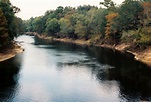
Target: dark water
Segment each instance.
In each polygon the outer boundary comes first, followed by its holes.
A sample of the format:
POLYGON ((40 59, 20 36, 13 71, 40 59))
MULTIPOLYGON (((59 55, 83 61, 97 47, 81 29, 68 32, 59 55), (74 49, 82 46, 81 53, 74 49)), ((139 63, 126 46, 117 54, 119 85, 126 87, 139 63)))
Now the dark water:
POLYGON ((0 102, 126 102, 151 101, 151 71, 148 67, 141 63, 134 61, 133 57, 129 54, 126 55, 109 49, 94 47, 79 46, 71 44, 59 43, 48 43, 41 41, 34 41, 33 37, 23 35, 17 38, 18 41, 24 41, 22 44, 23 48, 25 48, 25 52, 23 54, 19 54, 15 57, 9 60, 0 63, 0 102))

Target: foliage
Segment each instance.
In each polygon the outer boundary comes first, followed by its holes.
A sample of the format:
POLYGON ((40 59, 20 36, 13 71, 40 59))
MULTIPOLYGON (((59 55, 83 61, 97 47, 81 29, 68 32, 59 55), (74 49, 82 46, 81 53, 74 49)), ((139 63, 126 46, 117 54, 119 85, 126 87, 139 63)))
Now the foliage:
POLYGON ((107 14, 108 16, 108 10, 104 9, 99 9, 96 11, 96 15, 95 13, 92 21, 94 26, 93 25, 94 31, 93 29, 94 34, 99 34, 100 35, 101 33, 101 37, 104 38, 105 36, 105 29, 107 22, 105 17, 106 17, 107 14))
POLYGON ((148 26, 151 21, 150 22, 151 16, 151 11, 150 13, 151 7, 151 2, 144 2, 143 1, 142 6, 144 10, 144 17, 143 26, 148 26))
POLYGON ((145 28, 141 29, 140 34, 140 38, 137 42, 138 45, 143 46, 147 46, 151 45, 151 27, 143 27, 145 28))
POLYGON ((121 38, 124 42, 135 43, 140 46, 144 46, 143 47, 151 45, 151 36, 150 38, 151 34, 151 29, 150 31, 151 27, 144 27, 143 29, 135 30, 124 31, 121 38))
POLYGON ((7 22, 5 17, 1 8, 0 9, 0 48, 6 46, 8 43, 8 35, 7 22))
POLYGON ((42 17, 36 17, 33 21, 32 23, 33 27, 33 31, 34 31, 40 34, 43 33, 44 29, 45 29, 45 25, 44 20, 42 17))
POLYGON ((104 0, 104 2, 100 2, 101 5, 105 6, 108 10, 113 11, 116 9, 116 4, 111 0, 104 0))
POLYGON ((60 28, 59 21, 55 18, 51 19, 48 19, 47 23, 46 24, 46 33, 51 34, 49 35, 55 36, 56 33, 60 31, 60 28))
MULTIPOLYGON (((115 32, 114 29, 111 28, 114 23, 114 22, 113 18, 114 20, 118 15, 118 13, 111 13, 106 16, 107 22, 106 30, 105 34, 106 32, 106 37, 112 36, 110 35, 115 32)), ((116 30, 116 29, 115 28, 115 30, 116 30)))
POLYGON ((21 10, 17 7, 12 5, 9 0, 1 0, 0 3, 0 48, 8 46, 10 41, 13 40, 14 37, 17 36, 17 33, 24 32, 24 25, 22 19, 15 17, 15 13, 17 13, 21 10))
POLYGON ((15 25, 15 29, 13 29, 17 31, 16 32, 19 36, 19 34, 23 34, 25 31, 25 25, 22 19, 17 17, 15 17, 13 21, 13 22, 15 25))
POLYGON ((151 45, 151 36, 150 38, 151 35, 146 35, 142 34, 140 40, 137 41, 138 45, 143 46, 147 46, 151 45))
POLYGON ((17 7, 12 5, 9 0, 2 0, 0 3, 0 7, 2 10, 7 21, 8 31, 10 40, 11 39, 13 39, 17 34, 16 29, 14 28, 16 28, 14 20, 15 18, 14 14, 15 16, 15 13, 17 13, 21 10, 17 7))
POLYGON ((122 4, 118 6, 111 0, 103 0, 105 1, 99 3, 102 5, 107 8, 100 8, 93 6, 88 5, 78 6, 77 8, 69 7, 70 6, 64 7, 60 6, 55 9, 57 10, 48 10, 43 16, 32 18, 28 20, 24 21, 24 23, 26 27, 26 31, 42 33, 45 33, 51 36, 58 37, 66 37, 74 39, 83 39, 88 40, 92 43, 97 41, 98 42, 108 41, 109 40, 105 38, 110 38, 115 45, 117 43, 115 42, 123 41, 136 43, 141 45, 144 41, 146 45, 150 38, 145 32, 141 31, 144 27, 149 26, 151 19, 150 21, 150 16, 149 12, 151 7, 150 0, 125 0, 122 4), (103 40, 101 41, 98 40, 103 40))
POLYGON ((127 42, 125 43, 130 43, 135 42, 140 39, 139 30, 130 30, 126 31, 123 31, 122 34, 122 38, 121 36, 122 41, 127 42))
POLYGON ((72 29, 71 24, 69 19, 61 18, 59 22, 60 26, 60 33, 61 35, 59 36, 64 37, 68 37, 68 33, 69 35, 72 31, 72 29))
POLYGON ((141 28, 142 23, 141 25, 141 19, 143 15, 143 7, 142 7, 140 2, 132 0, 125 0, 121 6, 118 10, 119 17, 118 18, 119 26, 120 24, 121 28, 120 30, 134 30, 132 29, 137 30, 140 26, 141 28))

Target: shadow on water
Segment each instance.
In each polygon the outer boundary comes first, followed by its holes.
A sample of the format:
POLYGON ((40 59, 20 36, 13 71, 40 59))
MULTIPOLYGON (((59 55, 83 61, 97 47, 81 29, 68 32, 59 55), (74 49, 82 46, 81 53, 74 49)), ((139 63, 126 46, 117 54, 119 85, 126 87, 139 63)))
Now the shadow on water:
POLYGON ((97 75, 97 77, 101 80, 114 80, 119 81, 120 85, 121 98, 122 96, 128 100, 140 100, 151 101, 151 68, 144 64, 138 61, 135 61, 133 55, 120 52, 112 50, 113 49, 109 49, 94 47, 96 48, 89 48, 89 50, 90 54, 95 56, 102 64, 108 64, 114 67, 108 68, 104 71, 100 70, 97 75), (139 97, 140 99, 137 98, 139 97))
POLYGON ((81 52, 82 50, 82 52, 86 49, 83 49, 87 46, 80 46, 72 43, 68 43, 56 41, 52 41, 40 39, 36 37, 35 38, 35 43, 33 44, 38 45, 42 45, 38 47, 41 48, 50 49, 54 49, 60 51, 66 51, 77 52, 81 52), (48 46, 45 46, 46 44, 48 46), (43 44, 44 46, 42 46, 43 44))
POLYGON ((17 94, 16 92, 18 88, 19 71, 20 69, 20 62, 19 58, 18 60, 14 58, 7 60, 0 63, 0 102, 6 102, 8 100, 13 99, 13 97, 17 94))
MULTIPOLYGON (((77 65, 81 66, 82 65, 90 66, 93 74, 94 72, 100 81, 100 82, 111 81, 115 81, 119 82, 120 95, 119 97, 123 98, 130 101, 141 101, 139 100, 147 101, 151 101, 151 68, 144 64, 138 61, 134 60, 134 56, 132 54, 119 52, 111 49, 97 47, 91 46, 79 46, 74 44, 55 42, 49 42, 42 40, 36 40, 35 44, 44 44, 57 45, 57 49, 50 47, 51 48, 52 48, 59 51, 73 51, 78 53, 83 51, 87 53, 91 58, 93 58, 97 59, 97 61, 102 65, 100 66, 96 66, 98 65, 94 63, 90 63, 88 62, 93 62, 92 59, 90 60, 92 61, 86 60, 81 60, 70 62, 64 62, 58 63, 58 66, 68 65, 67 66, 77 65)), ((60 55, 58 54, 58 56, 62 56, 60 55)))

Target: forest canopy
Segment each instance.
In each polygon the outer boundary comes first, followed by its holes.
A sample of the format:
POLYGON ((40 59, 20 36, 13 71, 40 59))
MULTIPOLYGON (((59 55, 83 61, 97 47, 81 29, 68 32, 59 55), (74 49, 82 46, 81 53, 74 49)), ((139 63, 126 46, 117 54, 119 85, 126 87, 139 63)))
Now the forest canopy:
POLYGON ((24 32, 23 23, 22 19, 16 17, 15 14, 16 13, 17 13, 21 10, 17 7, 12 5, 9 0, 0 0, 0 48, 5 47, 9 45, 10 45, 10 43, 18 33, 24 32))
POLYGON ((121 42, 132 43, 133 43, 137 46, 144 47, 151 45, 151 1, 149 0, 127 0, 123 1, 120 5, 116 5, 112 0, 105 0, 102 2, 100 2, 101 7, 99 8, 95 6, 88 5, 84 5, 76 7, 69 7, 71 6, 64 7, 60 6, 58 7, 54 10, 47 10, 44 15, 37 17, 34 18, 32 17, 28 20, 23 21, 21 18, 18 18, 14 15, 21 10, 17 7, 12 5, 9 1, 10 0, 1 0, 0 5, 0 17, 3 22, 1 22, 0 35, 0 42, 1 40, 0 46, 4 46, 18 34, 20 34, 24 32, 35 32, 39 34, 53 37, 58 38, 82 39, 87 40, 91 40, 92 43, 109 44, 117 44, 121 42))
POLYGON ((25 21, 26 27, 26 31, 29 32, 36 32, 40 34, 44 34, 48 36, 51 36, 59 38, 63 38, 65 37, 75 39, 83 39, 87 40, 91 39, 93 43, 98 41, 102 43, 116 44, 120 42, 120 41, 131 42, 136 43, 134 44, 142 46, 147 45, 147 46, 151 44, 151 36, 150 38, 151 32, 150 28, 151 20, 151 1, 149 0, 126 0, 119 5, 117 5, 111 0, 105 0, 102 2, 100 2, 101 8, 94 6, 86 5, 76 7, 78 8, 68 7, 70 6, 64 7, 60 6, 55 10, 48 10, 44 15, 39 17, 31 18, 29 20, 25 21))

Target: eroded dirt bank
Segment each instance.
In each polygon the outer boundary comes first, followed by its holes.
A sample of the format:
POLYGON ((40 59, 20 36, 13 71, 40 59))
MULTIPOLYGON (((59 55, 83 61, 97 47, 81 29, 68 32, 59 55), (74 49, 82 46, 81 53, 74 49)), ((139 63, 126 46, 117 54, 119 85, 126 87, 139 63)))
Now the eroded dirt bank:
MULTIPOLYGON (((113 49, 127 53, 132 53, 135 57, 135 59, 148 65, 149 66, 151 66, 151 47, 150 45, 147 49, 139 51, 137 50, 132 50, 134 51, 127 49, 130 47, 128 46, 132 46, 130 44, 122 43, 120 44, 119 44, 115 46, 115 45, 99 44, 92 44, 95 46, 105 47, 113 49)), ((48 37, 41 35, 43 36, 38 35, 34 35, 37 37, 41 39, 43 39, 51 41, 58 41, 62 42, 73 43, 81 45, 91 45, 89 40, 87 41, 80 39, 82 40, 74 40, 67 38, 56 38, 48 37)))
POLYGON ((0 62, 4 61, 16 56, 18 53, 22 53, 24 50, 25 49, 21 48, 21 46, 16 43, 13 43, 13 45, 7 48, 3 49, 1 49, 0 54, 0 62))

